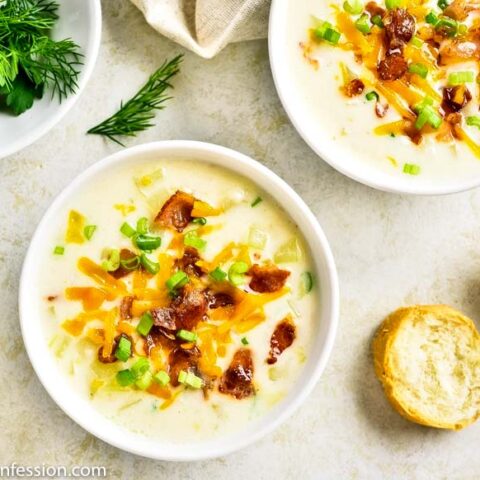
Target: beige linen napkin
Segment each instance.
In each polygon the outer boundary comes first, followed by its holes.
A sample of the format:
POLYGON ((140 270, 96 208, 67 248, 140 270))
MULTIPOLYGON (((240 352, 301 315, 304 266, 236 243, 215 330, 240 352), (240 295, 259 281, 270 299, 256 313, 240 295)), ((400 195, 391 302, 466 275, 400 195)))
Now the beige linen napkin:
POLYGON ((210 58, 217 54, 223 47, 232 42, 262 38, 267 36, 268 13, 271 0, 131 0, 143 13, 148 23, 159 32, 203 57, 210 58))

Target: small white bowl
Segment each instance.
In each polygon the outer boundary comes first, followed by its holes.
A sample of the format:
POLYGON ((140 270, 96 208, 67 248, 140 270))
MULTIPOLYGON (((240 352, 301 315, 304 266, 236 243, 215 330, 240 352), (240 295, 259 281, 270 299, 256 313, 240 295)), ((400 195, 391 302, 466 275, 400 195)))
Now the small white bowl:
POLYGON ((317 382, 326 364, 332 349, 337 328, 339 295, 337 275, 332 254, 326 238, 315 217, 299 196, 280 178, 261 164, 244 155, 229 149, 211 144, 189 141, 166 141, 147 144, 124 150, 96 163, 73 181, 55 200, 44 216, 34 235, 25 260, 20 283, 19 304, 21 327, 26 348, 33 367, 44 386, 55 402, 76 422, 95 436, 119 448, 140 455, 156 459, 189 461, 221 456, 241 448, 257 440, 283 422, 305 399, 317 382), (94 177, 106 170, 152 158, 157 159, 192 159, 217 165, 251 179, 274 198, 299 227, 311 252, 317 280, 316 291, 319 297, 318 324, 309 357, 296 385, 285 399, 264 416, 246 425, 244 429, 235 434, 199 443, 180 445, 153 440, 127 430, 109 420, 96 411, 92 405, 69 387, 68 381, 59 375, 55 359, 47 344, 42 328, 40 315, 31 299, 37 290, 39 258, 45 251, 45 244, 50 241, 51 226, 63 204, 94 177))
POLYGON ((102 20, 100 0, 61 0, 59 10, 59 17, 53 32, 53 37, 57 39, 70 38, 79 45, 84 56, 78 81, 78 90, 67 97, 60 103, 56 97, 52 99, 50 91, 46 90, 42 99, 35 101, 33 107, 21 115, 15 117, 0 111, 0 158, 10 155, 26 147, 40 138, 56 125, 73 106, 85 87, 92 73, 98 54, 101 38, 102 20))
MULTIPOLYGON (((294 0, 272 0, 269 25, 269 52, 272 73, 277 91, 284 108, 296 130, 313 151, 322 159, 338 171, 359 182, 382 191, 420 195, 431 195, 448 194, 467 190, 480 185, 480 168, 475 167, 474 172, 464 172, 452 163, 451 174, 438 179, 425 175, 419 175, 413 178, 409 175, 398 176, 382 170, 372 163, 361 161, 351 149, 342 148, 341 142, 337 142, 318 125, 317 118, 312 114, 308 104, 310 99, 309 92, 299 92, 299 86, 291 77, 296 68, 289 56, 288 46, 295 42, 296 46, 301 39, 294 39, 289 36, 289 25, 295 24, 300 20, 294 15, 303 15, 302 9, 294 9, 293 19, 290 6, 294 0)), ((412 158, 415 153, 412 148, 412 158)), ((334 111, 330 114, 335 115, 334 111)))

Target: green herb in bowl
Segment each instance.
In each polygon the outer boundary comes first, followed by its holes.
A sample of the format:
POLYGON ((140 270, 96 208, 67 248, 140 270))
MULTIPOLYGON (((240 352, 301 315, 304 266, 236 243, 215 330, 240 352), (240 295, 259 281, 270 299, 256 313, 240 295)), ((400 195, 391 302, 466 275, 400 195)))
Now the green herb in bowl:
POLYGON ((0 3, 0 110, 16 115, 20 115, 32 107, 35 99, 42 97, 45 91, 49 91, 51 95, 61 101, 68 95, 75 92, 83 57, 77 44, 70 39, 55 41, 49 36, 58 18, 58 3, 50 0, 7 0, 0 3))

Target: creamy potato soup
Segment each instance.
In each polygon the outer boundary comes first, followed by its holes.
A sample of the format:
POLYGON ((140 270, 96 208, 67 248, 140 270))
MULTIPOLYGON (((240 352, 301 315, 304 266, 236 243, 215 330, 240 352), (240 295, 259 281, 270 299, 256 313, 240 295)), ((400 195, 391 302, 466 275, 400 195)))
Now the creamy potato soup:
POLYGON ((435 179, 448 179, 455 171, 455 176, 467 179, 480 172, 480 127, 478 78, 480 53, 480 21, 478 1, 454 0, 381 0, 377 2, 358 0, 337 1, 303 0, 289 2, 288 29, 285 48, 292 64, 289 73, 300 102, 309 113, 308 121, 317 126, 318 131, 344 148, 348 156, 394 175, 414 177, 420 175, 435 179))
POLYGON ((309 353, 309 344, 316 331, 315 319, 316 307, 315 282, 308 250, 297 227, 271 198, 248 180, 212 165, 195 161, 151 160, 133 165, 110 168, 70 197, 58 219, 45 254, 38 283, 40 290, 46 339, 63 375, 70 379, 70 385, 104 415, 128 429, 153 438, 177 442, 199 440, 232 432, 266 412, 293 389, 309 353))

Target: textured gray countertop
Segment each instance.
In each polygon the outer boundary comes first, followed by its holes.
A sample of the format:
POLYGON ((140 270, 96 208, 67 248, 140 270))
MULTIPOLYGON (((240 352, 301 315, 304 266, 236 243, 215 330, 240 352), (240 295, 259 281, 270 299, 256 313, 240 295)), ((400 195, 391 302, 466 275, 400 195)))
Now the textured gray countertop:
POLYGON ((439 431, 418 426, 403 420, 388 404, 373 373, 370 351, 371 336, 383 317, 397 306, 414 303, 449 303, 475 318, 480 318, 480 189, 451 196, 425 198, 401 196, 378 192, 343 177, 317 158, 296 133, 282 109, 271 78, 266 41, 232 45, 212 61, 206 61, 186 52, 182 73, 175 81, 175 98, 159 116, 156 127, 128 142, 128 146, 161 139, 194 139, 225 145, 254 157, 284 178, 306 201, 320 221, 331 243, 339 272, 342 298, 340 328, 332 357, 316 389, 299 411, 276 431, 249 448, 221 459, 189 464, 166 463, 144 459, 125 453, 97 440, 74 423, 55 405, 39 382, 26 356, 19 328, 17 304, 18 283, 22 262, 34 228, 55 195, 86 167, 121 148, 95 136, 85 136, 85 131, 117 108, 120 99, 128 97, 163 60, 183 50, 151 31, 138 11, 125 0, 104 1, 103 43, 95 72, 84 94, 64 120, 42 139, 16 155, 0 160, 0 304, 2 308, 2 333, 0 337, 0 464, 106 465, 112 478, 207 479, 463 479, 480 478, 480 423, 460 432, 439 431))

